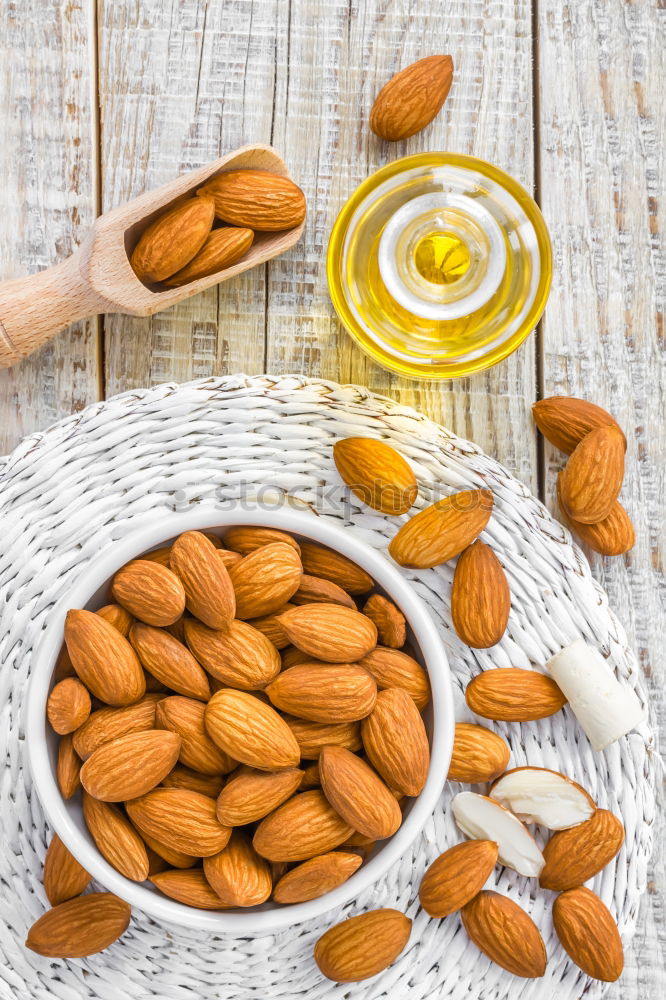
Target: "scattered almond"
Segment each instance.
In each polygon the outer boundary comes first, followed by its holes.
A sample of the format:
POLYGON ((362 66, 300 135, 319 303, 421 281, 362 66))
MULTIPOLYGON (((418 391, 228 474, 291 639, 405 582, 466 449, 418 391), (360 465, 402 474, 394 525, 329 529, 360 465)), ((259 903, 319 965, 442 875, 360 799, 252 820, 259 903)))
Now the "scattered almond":
POLYGON ((467 723, 456 723, 451 761, 449 767, 448 780, 469 783, 485 783, 493 780, 505 771, 510 757, 510 748, 502 737, 483 726, 467 723))
POLYGON ((561 500, 560 493, 560 485, 562 473, 558 474, 558 497, 561 514, 569 529, 573 532, 586 544, 597 553, 607 556, 617 556, 630 550, 635 545, 635 529, 628 513, 619 501, 615 501, 608 515, 599 522, 591 524, 584 524, 568 517, 561 500))
POLYGON ((389 552, 396 562, 403 566, 420 569, 432 567, 448 561, 458 555, 477 538, 488 522, 493 508, 493 495, 488 489, 462 491, 436 502, 414 516, 402 526, 389 545, 389 552))
POLYGON ((491 891, 482 891, 462 908, 461 915, 463 925, 470 938, 485 955, 510 973, 525 978, 541 978, 545 973, 547 957, 544 942, 534 922, 520 906, 507 897, 491 891))
POLYGON ((548 717, 559 711, 566 703, 566 699, 556 683, 550 678, 536 671, 518 668, 495 668, 483 672, 469 682, 465 695, 468 706, 475 713, 485 718, 498 721, 532 721, 548 717))
POLYGON ((498 859, 498 845, 490 840, 471 840, 456 845, 443 853, 430 865, 422 879, 419 893, 421 905, 431 917, 440 918, 447 916, 459 910, 479 893, 490 876, 498 859))
POLYGON ((339 441, 334 445, 333 456, 337 469, 347 486, 367 505, 388 514, 397 515, 406 513, 414 503, 418 490, 415 476, 409 465, 396 450, 384 442, 373 439, 355 437, 339 441))
POLYGON ((124 933, 129 924, 131 913, 129 905, 110 893, 92 893, 63 902, 43 914, 30 928, 25 944, 27 948, 43 956, 57 958, 79 958, 89 956, 105 949, 124 933))
POLYGON ((597 895, 582 885, 564 892, 555 899, 553 906, 553 921, 558 938, 571 959, 586 975, 604 982, 613 982, 619 979, 624 967, 623 947, 618 928, 609 910, 597 895))
POLYGON ((91 877, 70 852, 58 836, 54 834, 46 854, 44 865, 43 880, 44 889, 49 903, 53 906, 80 895, 89 884, 91 877))
POLYGON ((562 891, 581 885, 602 870, 618 853, 624 841, 624 828, 619 819, 612 813, 604 809, 597 809, 589 819, 571 828, 556 832, 545 845, 543 852, 546 864, 540 875, 541 888, 562 891))
POLYGON ((478 539, 464 550, 457 561, 451 595, 451 616, 456 633, 466 644, 474 648, 486 649, 498 643, 506 630, 510 611, 511 599, 507 578, 498 558, 489 546, 478 539))
POLYGON ((543 436, 557 448, 569 455, 589 432, 601 426, 614 426, 620 429, 613 417, 606 411, 595 404, 574 397, 554 396, 536 402, 532 408, 534 419, 543 436))
POLYGON ((559 488, 560 499, 567 516, 578 522, 586 524, 599 522, 608 517, 617 500, 623 482, 625 439, 621 431, 615 425, 594 429, 577 445, 560 477, 559 488))
POLYGON ((394 962, 405 948, 410 936, 413 921, 395 909, 376 909, 345 920, 326 931, 317 941, 314 951, 315 961, 324 976, 336 982, 358 982, 376 975, 394 962))

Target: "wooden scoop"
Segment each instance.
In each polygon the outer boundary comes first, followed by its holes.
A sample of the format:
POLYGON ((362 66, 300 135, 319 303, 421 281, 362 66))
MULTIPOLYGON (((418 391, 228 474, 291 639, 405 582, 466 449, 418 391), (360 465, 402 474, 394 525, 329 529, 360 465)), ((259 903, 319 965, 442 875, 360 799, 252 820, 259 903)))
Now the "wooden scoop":
POLYGON ((264 169, 288 177, 286 165, 271 147, 262 144, 243 147, 114 209, 97 219, 81 247, 63 262, 35 274, 0 283, 0 368, 9 367, 36 350, 61 330, 75 321, 104 312, 145 316, 170 307, 186 298, 281 254, 297 242, 303 232, 303 224, 286 231, 258 233, 247 255, 239 262, 219 272, 174 289, 152 290, 140 282, 130 266, 129 258, 142 232, 164 210, 184 195, 192 194, 207 181, 224 170, 246 168, 264 169))

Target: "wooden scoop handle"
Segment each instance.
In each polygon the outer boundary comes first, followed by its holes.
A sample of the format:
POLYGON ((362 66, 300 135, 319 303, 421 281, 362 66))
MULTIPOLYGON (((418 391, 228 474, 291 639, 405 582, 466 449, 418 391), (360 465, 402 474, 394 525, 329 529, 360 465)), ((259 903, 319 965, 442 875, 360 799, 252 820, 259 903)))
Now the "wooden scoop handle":
POLYGON ((0 283, 0 369, 10 367, 39 348, 61 330, 76 321, 103 311, 105 303, 89 286, 80 273, 82 254, 80 250, 63 262, 32 275, 0 283))

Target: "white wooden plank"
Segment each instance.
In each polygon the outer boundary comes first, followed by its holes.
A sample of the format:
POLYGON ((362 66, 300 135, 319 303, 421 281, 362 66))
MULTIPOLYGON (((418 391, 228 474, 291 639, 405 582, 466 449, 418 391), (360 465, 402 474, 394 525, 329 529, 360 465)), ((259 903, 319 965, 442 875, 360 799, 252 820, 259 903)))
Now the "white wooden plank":
MULTIPOLYGON (((0 281, 42 269, 70 255, 94 218, 96 206, 95 186, 96 150, 92 112, 91 45, 92 7, 88 4, 63 4, 56 0, 27 0, 21 4, 0 4, 0 133, 0 160, 2 223, 0 227, 0 281)), ((12 369, 0 371, 0 454, 10 450, 22 436, 98 399, 97 320, 71 326, 40 351, 12 369)))
MULTIPOLYGON (((583 396, 611 409, 629 437, 626 477, 622 497, 636 524, 637 544, 628 556, 610 560, 593 557, 596 576, 603 583, 637 650, 651 694, 653 717, 663 736, 666 729, 665 669, 663 651, 666 539, 663 496, 666 485, 665 376, 663 309, 666 262, 664 239, 663 191, 666 108, 663 83, 666 71, 666 9, 647 0, 595 0, 567 5, 556 0, 539 0, 540 184, 544 211, 553 235, 557 277, 543 326, 545 394, 566 393, 583 396)), ((609 991, 611 1000, 644 1000, 666 994, 664 826, 662 817, 655 832, 656 849, 648 890, 639 916, 638 933, 620 984, 609 991)), ((545 469, 548 494, 553 508, 554 479, 563 457, 546 446, 545 469)))
MULTIPOLYGON (((239 0, 209 3, 204 0, 146 0, 131 4, 102 0, 100 7, 100 103, 102 114, 102 183, 105 209, 246 143, 270 140, 274 90, 276 1, 252 4, 239 0)), ((164 313, 145 319, 109 316, 105 322, 107 394, 142 385, 236 371, 260 372, 264 365, 265 270, 263 266, 164 313)))
POLYGON ((535 338, 531 338, 517 354, 489 374, 451 383, 416 382, 389 375, 362 354, 334 318, 327 290, 325 260, 328 237, 338 211, 360 181, 382 165, 398 157, 423 150, 444 149, 472 153, 502 166, 530 188, 533 178, 531 35, 531 8, 528 0, 437 0, 426 5, 397 0, 380 4, 342 0, 295 0, 281 7, 274 142, 285 154, 308 196, 308 219, 304 241, 286 257, 269 264, 268 322, 268 369, 304 372, 368 385, 418 407, 475 440, 506 463, 536 489, 536 442, 529 419, 529 407, 535 396, 535 338), (456 67, 453 87, 443 111, 427 131, 395 145, 381 142, 368 130, 368 114, 377 91, 396 70, 432 52, 451 52, 456 67))

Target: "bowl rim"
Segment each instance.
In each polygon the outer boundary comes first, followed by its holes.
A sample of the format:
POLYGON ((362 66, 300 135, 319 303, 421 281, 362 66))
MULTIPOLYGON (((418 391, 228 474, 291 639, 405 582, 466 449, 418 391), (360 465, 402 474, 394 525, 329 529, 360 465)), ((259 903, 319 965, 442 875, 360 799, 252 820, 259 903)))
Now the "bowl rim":
POLYGON ((365 543, 351 524, 342 526, 307 509, 249 505, 248 501, 231 510, 202 503, 192 510, 155 513, 103 550, 79 576, 49 614, 49 621, 32 656, 31 673, 26 696, 26 739, 29 770, 40 802, 55 833, 94 879, 138 909, 159 920, 201 930, 239 935, 273 931, 310 920, 353 900, 379 880, 413 843, 436 805, 445 782, 452 751, 454 729, 453 694, 447 654, 429 610, 397 565, 391 564, 387 555, 365 543), (122 564, 188 530, 220 530, 239 525, 260 526, 280 529, 333 548, 365 569, 402 610, 418 642, 430 680, 432 695, 432 727, 430 767, 424 789, 414 801, 399 830, 342 885, 315 900, 262 910, 205 911, 185 905, 124 877, 104 859, 92 841, 76 827, 60 792, 49 756, 50 733, 46 718, 46 703, 63 634, 65 615, 70 608, 84 607, 122 564))

